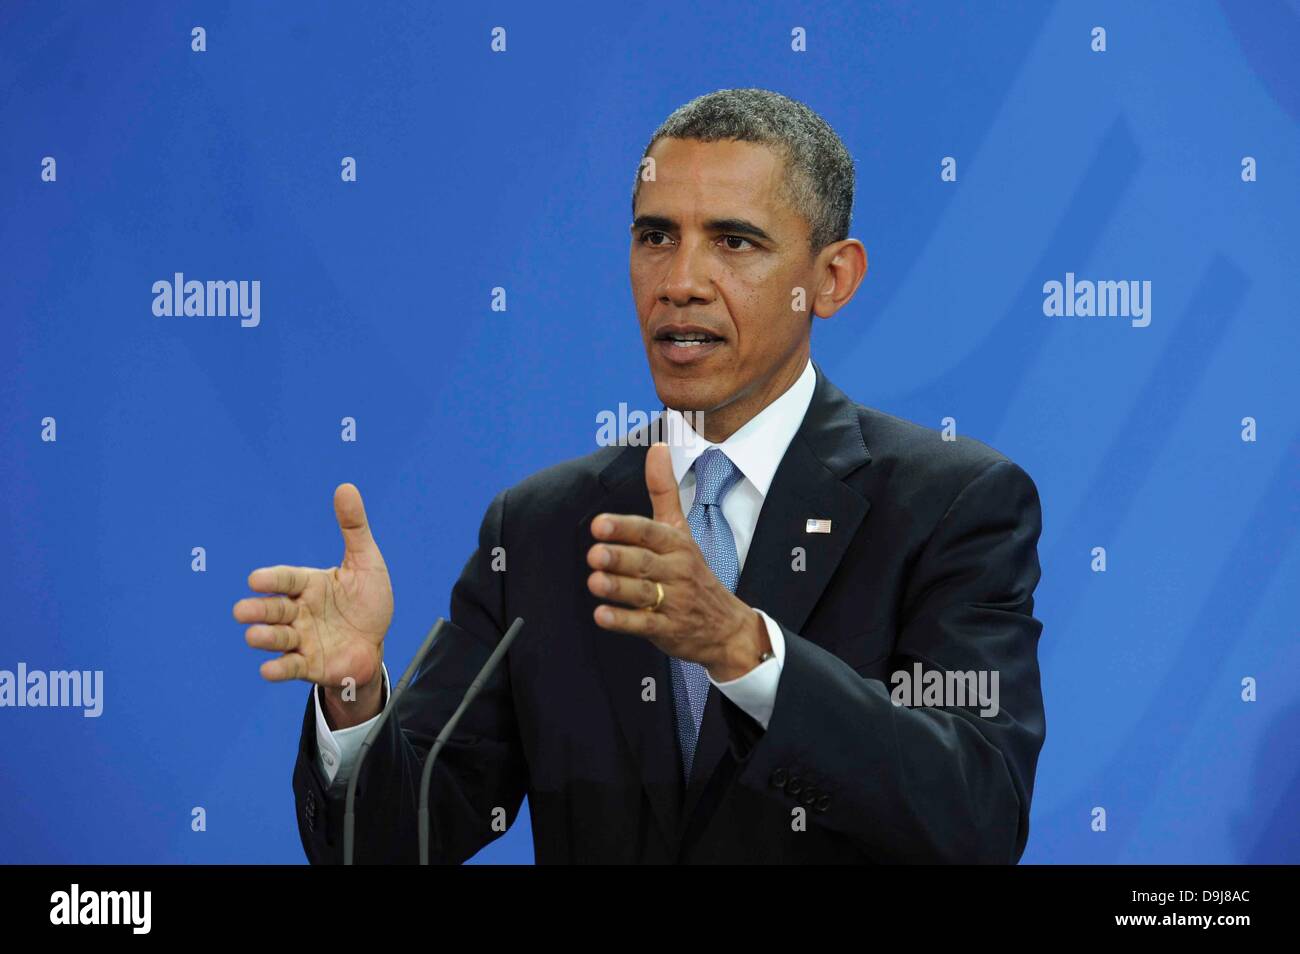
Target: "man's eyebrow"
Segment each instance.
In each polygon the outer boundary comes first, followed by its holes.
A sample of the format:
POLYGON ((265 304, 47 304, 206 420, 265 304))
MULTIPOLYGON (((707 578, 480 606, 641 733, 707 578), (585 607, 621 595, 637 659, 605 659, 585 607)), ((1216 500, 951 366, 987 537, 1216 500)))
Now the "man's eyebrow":
MULTIPOLYGON (((737 218, 710 219, 703 224, 706 230, 750 237, 769 242, 775 241, 764 229, 746 220, 737 218)), ((630 228, 634 231, 645 229, 655 229, 669 231, 678 229, 678 223, 669 217, 654 215, 641 215, 636 218, 630 228)))

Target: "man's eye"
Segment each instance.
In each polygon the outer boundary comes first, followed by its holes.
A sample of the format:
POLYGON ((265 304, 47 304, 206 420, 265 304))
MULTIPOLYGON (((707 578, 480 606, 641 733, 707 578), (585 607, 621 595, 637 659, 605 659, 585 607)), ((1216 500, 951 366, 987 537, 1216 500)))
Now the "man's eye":
MULTIPOLYGON (((646 230, 639 235, 640 244, 652 247, 664 247, 671 242, 671 237, 659 230, 646 230), (653 241, 655 237, 661 238, 665 241, 653 241)), ((730 243, 745 243, 741 246, 727 245, 731 251, 744 251, 746 246, 754 247, 748 239, 742 236, 734 235, 727 235, 722 237, 723 241, 730 243)))

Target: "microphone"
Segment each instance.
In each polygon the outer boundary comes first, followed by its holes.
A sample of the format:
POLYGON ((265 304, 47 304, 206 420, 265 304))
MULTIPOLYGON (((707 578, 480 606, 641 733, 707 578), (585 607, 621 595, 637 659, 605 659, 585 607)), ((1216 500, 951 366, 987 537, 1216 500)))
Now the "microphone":
MULTIPOLYGON (((356 788, 364 760, 380 731, 439 636, 447 621, 439 617, 391 693, 390 698, 361 745, 348 784, 345 807, 344 832, 344 865, 353 865, 355 838, 355 808, 356 788)), ((434 760, 455 727, 463 713, 497 665, 524 624, 523 618, 516 618, 467 690, 460 704, 436 739, 425 762, 419 802, 420 864, 428 864, 428 792, 434 760)))
POLYGON ((419 807, 419 831, 420 865, 429 865, 429 818, 428 807, 430 783, 434 762, 465 710, 488 679, 524 624, 523 618, 516 617, 467 690, 462 702, 439 734, 430 750, 424 765, 420 786, 419 807))
POLYGON ((361 744, 347 788, 344 827, 344 865, 353 865, 355 817, 354 810, 357 783, 364 760, 370 748, 420 665, 427 655, 446 622, 445 618, 439 617, 399 681, 392 691, 389 699, 375 723, 361 744))

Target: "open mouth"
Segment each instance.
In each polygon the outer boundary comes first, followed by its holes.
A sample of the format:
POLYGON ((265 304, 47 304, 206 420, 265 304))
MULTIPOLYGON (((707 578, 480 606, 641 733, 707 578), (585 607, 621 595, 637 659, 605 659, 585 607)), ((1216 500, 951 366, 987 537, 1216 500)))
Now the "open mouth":
POLYGON ((702 332, 681 333, 675 332, 666 332, 657 336, 657 340, 671 343, 674 347, 685 348, 692 348, 722 341, 721 337, 702 332))
POLYGON ((698 327, 683 326, 663 328, 654 335, 655 349, 663 359, 677 365, 686 365, 701 361, 725 346, 726 339, 709 331, 698 327))

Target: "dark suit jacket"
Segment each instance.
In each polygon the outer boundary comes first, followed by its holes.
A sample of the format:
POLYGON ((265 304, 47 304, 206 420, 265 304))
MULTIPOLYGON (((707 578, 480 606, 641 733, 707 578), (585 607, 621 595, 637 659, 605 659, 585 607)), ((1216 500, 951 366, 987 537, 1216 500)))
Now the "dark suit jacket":
MULTIPOLYGON (((482 521, 478 546, 451 592, 450 624, 376 740, 358 779, 356 862, 416 862, 417 788, 425 755, 496 642, 517 615, 527 624, 437 759, 431 798, 432 860, 461 863, 500 834, 503 816, 512 824, 527 795, 537 863, 1016 862, 1025 847, 1035 766, 1046 732, 1036 651, 1042 624, 1032 616, 1041 518, 1036 486, 1019 466, 975 439, 944 440, 934 431, 849 401, 819 369, 810 409, 774 474, 736 592, 782 625, 786 649, 774 710, 766 730, 711 685, 689 786, 683 782, 667 656, 643 638, 599 629, 591 616, 598 601, 586 588, 590 520, 600 511, 652 515, 644 478, 645 446, 613 446, 548 468, 497 494, 482 521), (889 674, 918 662, 927 669, 998 672, 1001 707, 995 717, 980 716, 978 704, 947 708, 894 705, 889 674), (832 533, 807 533, 808 518, 831 519, 832 533), (493 550, 504 547, 506 570, 492 570, 493 550)), ((344 780, 328 788, 316 762, 314 705, 309 694, 293 781, 302 845, 313 864, 341 861, 344 780)))

